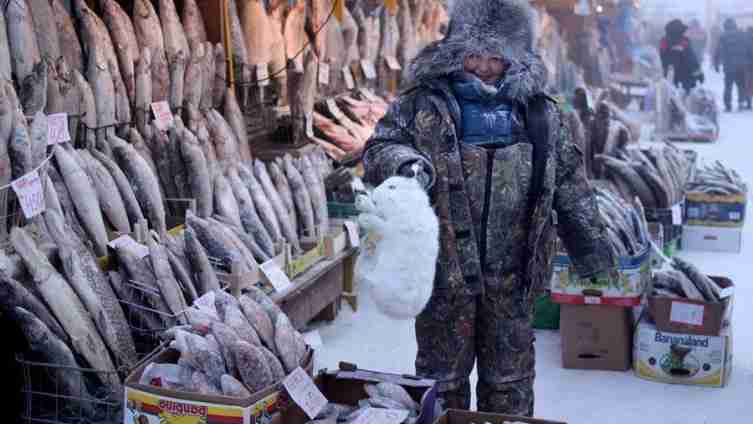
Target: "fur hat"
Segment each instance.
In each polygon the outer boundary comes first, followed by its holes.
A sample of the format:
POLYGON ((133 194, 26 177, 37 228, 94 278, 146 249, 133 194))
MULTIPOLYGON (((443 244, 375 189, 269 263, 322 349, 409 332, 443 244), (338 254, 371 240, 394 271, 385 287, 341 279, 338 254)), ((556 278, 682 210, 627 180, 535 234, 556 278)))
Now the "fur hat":
POLYGON ((465 57, 472 54, 501 57, 512 64, 505 81, 509 84, 516 84, 517 97, 526 97, 542 90, 546 84, 546 69, 540 59, 534 53, 534 13, 527 0, 461 0, 450 2, 450 22, 448 32, 444 39, 430 44, 421 51, 409 66, 409 73, 414 83, 419 83, 455 73, 463 70, 465 57))

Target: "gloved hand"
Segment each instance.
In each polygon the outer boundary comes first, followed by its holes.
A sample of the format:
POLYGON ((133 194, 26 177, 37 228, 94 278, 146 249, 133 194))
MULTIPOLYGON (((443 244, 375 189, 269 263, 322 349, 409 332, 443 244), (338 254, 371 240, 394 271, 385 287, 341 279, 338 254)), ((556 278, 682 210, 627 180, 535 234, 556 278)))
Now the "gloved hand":
POLYGON ((414 178, 418 180, 422 187, 427 188, 431 181, 430 175, 425 169, 423 164, 420 160, 416 160, 403 164, 398 170, 398 175, 403 177, 410 178, 414 178))

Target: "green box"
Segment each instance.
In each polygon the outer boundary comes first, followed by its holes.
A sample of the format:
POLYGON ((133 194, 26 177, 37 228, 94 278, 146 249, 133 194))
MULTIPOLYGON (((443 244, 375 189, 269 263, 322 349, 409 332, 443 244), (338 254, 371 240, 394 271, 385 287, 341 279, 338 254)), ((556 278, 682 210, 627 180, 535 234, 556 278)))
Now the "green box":
POLYGON ((560 326, 560 305, 551 301, 550 293, 544 293, 535 300, 533 326, 535 329, 550 330, 559 330, 560 326))

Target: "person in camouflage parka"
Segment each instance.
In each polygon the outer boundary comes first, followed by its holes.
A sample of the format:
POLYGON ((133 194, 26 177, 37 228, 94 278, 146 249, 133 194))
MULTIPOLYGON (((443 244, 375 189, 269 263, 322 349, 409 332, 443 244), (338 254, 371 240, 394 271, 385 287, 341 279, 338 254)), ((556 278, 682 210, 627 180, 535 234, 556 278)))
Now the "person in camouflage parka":
POLYGON ((378 184, 393 175, 414 176, 425 184, 440 222, 440 250, 432 299, 416 321, 417 350, 417 374, 437 380, 448 407, 466 409, 470 407, 470 373, 478 359, 478 410, 523 415, 533 414, 534 340, 532 321, 534 296, 550 282, 556 228, 581 276, 588 277, 614 272, 616 262, 598 215, 596 201, 585 175, 583 152, 571 140, 555 101, 545 95, 546 69, 532 50, 534 34, 530 6, 524 0, 465 0, 454 5, 447 37, 426 47, 410 65, 411 85, 392 105, 366 146, 363 159, 367 183, 378 184))

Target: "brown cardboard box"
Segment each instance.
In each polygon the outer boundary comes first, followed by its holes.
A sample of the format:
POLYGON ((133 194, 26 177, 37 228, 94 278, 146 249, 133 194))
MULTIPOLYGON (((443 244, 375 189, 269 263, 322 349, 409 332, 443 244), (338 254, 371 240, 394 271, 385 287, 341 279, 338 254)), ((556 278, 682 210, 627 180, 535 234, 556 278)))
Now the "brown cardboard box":
POLYGON ((631 365, 632 339, 632 308, 597 305, 572 305, 562 304, 561 313, 562 360, 564 368, 579 369, 623 371, 630 369, 631 365))
POLYGON ((536 424, 566 424, 565 422, 553 421, 523 417, 495 414, 484 413, 450 409, 442 416, 435 421, 435 424, 478 424, 482 423, 497 424, 502 424, 510 422, 536 424))
POLYGON ((720 302, 708 302, 685 299, 674 299, 650 296, 648 300, 649 312, 655 323, 657 329, 661 331, 697 335, 718 336, 730 318, 733 300, 732 292, 734 288, 733 282, 727 278, 710 276, 722 289, 722 294, 727 296, 720 302))
MULTIPOLYGON (((167 348, 157 352, 129 375, 125 382, 124 424, 140 423, 157 424, 173 424, 191 422, 185 420, 193 418, 198 422, 221 422, 227 424, 276 424, 279 420, 279 413, 289 402, 283 395, 281 382, 251 395, 249 398, 235 398, 223 396, 210 396, 171 390, 164 388, 139 384, 140 377, 150 363, 176 363, 180 354, 175 350, 167 348)), ((310 350, 301 366, 310 376, 313 372, 313 350, 310 350)))
MULTIPOLYGON (((323 371, 318 374, 315 380, 317 386, 328 401, 343 404, 356 406, 360 400, 369 398, 364 388, 366 384, 374 384, 382 382, 389 382, 402 386, 416 402, 420 403, 420 412, 415 424, 434 424, 434 410, 437 395, 435 381, 411 376, 400 375, 361 370, 350 364, 341 364, 341 370, 329 371, 323 371)), ((311 422, 303 410, 294 404, 289 408, 282 411, 282 422, 286 424, 305 424, 311 422)))

